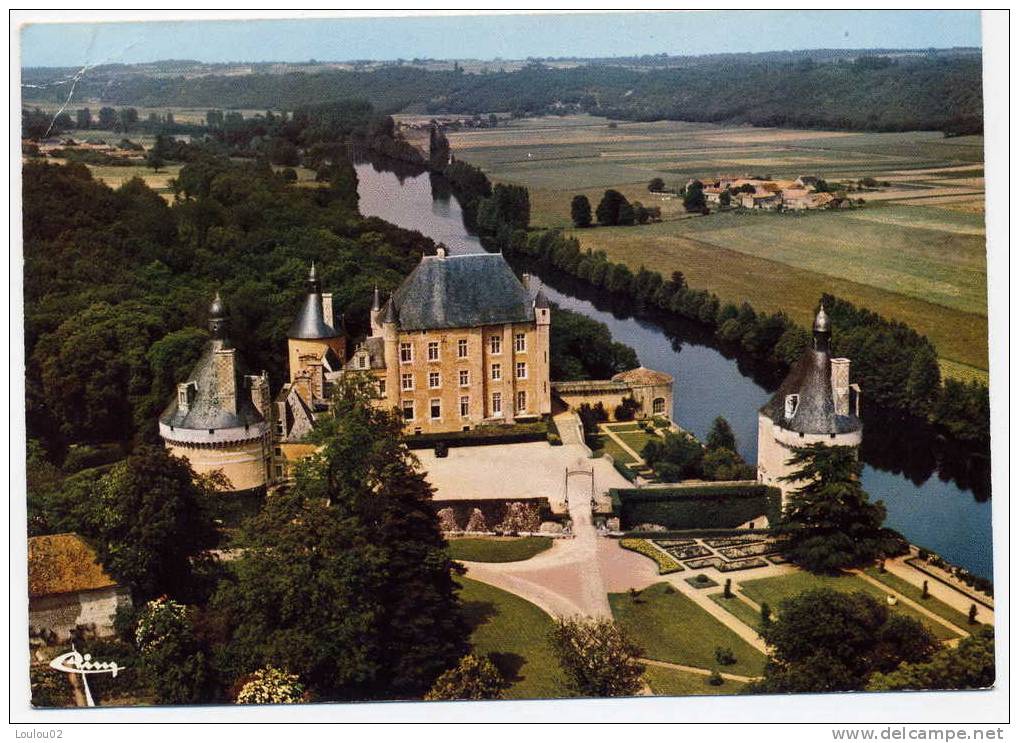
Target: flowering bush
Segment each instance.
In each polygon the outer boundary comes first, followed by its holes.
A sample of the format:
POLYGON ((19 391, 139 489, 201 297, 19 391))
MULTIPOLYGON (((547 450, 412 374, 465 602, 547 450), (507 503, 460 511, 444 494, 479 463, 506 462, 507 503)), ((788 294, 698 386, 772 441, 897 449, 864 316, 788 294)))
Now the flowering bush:
POLYGON ((496 531, 509 532, 537 532, 540 527, 541 520, 539 508, 534 503, 512 502, 507 505, 505 514, 502 522, 496 526, 496 531))
POLYGON ((487 532, 489 531, 487 523, 483 514, 480 508, 474 508, 472 511, 464 531, 471 532, 487 532))
POLYGON ((674 559, 669 555, 663 552, 647 540, 630 538, 624 538, 619 541, 620 547, 648 557, 657 563, 659 574, 662 575, 683 570, 682 566, 674 559))
POLYGON ((436 515, 439 523, 440 530, 444 532, 454 532, 459 530, 459 526, 456 519, 456 514, 453 508, 447 507, 438 511, 436 515))
POLYGON ((254 672, 250 678, 242 687, 237 695, 236 700, 237 704, 291 704, 300 702, 304 694, 304 686, 298 681, 298 676, 272 666, 268 666, 254 672))
POLYGON ((163 596, 148 602, 138 619, 135 635, 136 644, 139 650, 146 652, 156 649, 172 635, 188 631, 189 627, 188 611, 186 606, 163 596))

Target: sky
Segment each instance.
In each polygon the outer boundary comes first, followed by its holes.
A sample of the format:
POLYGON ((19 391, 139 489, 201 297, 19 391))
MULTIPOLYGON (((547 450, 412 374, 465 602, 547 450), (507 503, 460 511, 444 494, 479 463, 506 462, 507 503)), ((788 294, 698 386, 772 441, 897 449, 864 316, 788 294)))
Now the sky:
POLYGON ((523 15, 362 18, 281 20, 88 23, 33 23, 22 28, 22 66, 75 66, 103 63, 134 63, 170 59, 189 59, 212 62, 391 60, 420 58, 449 59, 522 59, 528 57, 594 57, 667 53, 676 55, 828 48, 911 48, 981 46, 979 11, 856 11, 716 11, 552 15, 523 15))

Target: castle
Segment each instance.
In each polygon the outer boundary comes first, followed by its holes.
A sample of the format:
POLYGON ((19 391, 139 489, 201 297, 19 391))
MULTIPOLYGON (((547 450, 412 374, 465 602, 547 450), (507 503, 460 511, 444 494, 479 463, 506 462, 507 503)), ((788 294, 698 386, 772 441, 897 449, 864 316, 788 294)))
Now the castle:
POLYGON ((782 480, 794 470, 787 463, 794 448, 816 443, 832 446, 847 446, 858 448, 862 441, 862 424, 859 415, 861 393, 858 385, 850 383, 850 359, 830 357, 831 330, 829 318, 822 305, 814 321, 812 346, 806 349, 791 369, 777 392, 758 412, 758 481, 781 489, 784 496, 798 485, 782 480))
POLYGON ((526 273, 521 283, 500 253, 448 255, 441 245, 435 255, 426 256, 384 303, 376 287, 370 312, 368 337, 351 349, 342 314, 337 319, 331 294, 323 291, 313 263, 307 279, 305 297, 287 333, 288 378, 274 399, 270 399, 268 375, 249 375, 239 354, 229 341, 226 309, 218 294, 210 309, 211 342, 160 418, 159 432, 170 452, 188 459, 198 475, 221 470, 230 481, 229 491, 238 492, 286 484, 292 477, 295 464, 318 450, 310 436, 320 415, 328 414, 333 388, 346 374, 362 374, 374 380, 376 406, 399 411, 406 435, 441 434, 542 419, 552 413, 553 393, 566 408, 597 401, 618 404, 625 398, 635 402, 637 417, 672 417, 672 377, 642 367, 615 375, 611 380, 552 384, 550 377, 550 302, 526 273))

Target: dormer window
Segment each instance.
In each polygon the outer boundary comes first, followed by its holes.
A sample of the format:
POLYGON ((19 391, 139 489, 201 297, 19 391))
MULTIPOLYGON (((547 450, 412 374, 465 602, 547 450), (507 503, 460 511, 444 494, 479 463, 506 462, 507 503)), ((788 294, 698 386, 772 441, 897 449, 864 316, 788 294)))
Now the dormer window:
POLYGON ((785 399, 785 417, 787 420, 792 418, 795 414, 797 410, 799 402, 799 394, 788 394, 785 399))
POLYGON ((186 412, 194 399, 196 390, 196 384, 192 382, 178 384, 178 406, 181 410, 186 412))
POLYGON ((368 359, 366 354, 360 354, 358 357, 358 367, 361 369, 366 369, 368 365, 368 359))

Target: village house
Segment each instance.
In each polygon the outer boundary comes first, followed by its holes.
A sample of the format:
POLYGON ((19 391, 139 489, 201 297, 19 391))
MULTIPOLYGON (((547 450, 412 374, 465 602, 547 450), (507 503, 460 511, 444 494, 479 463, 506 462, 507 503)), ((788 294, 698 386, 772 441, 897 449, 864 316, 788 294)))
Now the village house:
POLYGON ((29 537, 28 545, 29 634, 47 644, 64 643, 78 633, 100 637, 114 635, 113 622, 118 609, 131 606, 130 592, 111 578, 98 562, 96 554, 79 535, 71 533, 29 537))
POLYGON ((859 447, 862 441, 862 423, 860 419, 860 387, 850 383, 850 359, 830 357, 831 330, 829 318, 822 305, 815 318, 812 344, 793 365, 779 389, 759 411, 758 450, 758 481, 781 489, 784 496, 799 486, 783 479, 794 471, 788 463, 793 449, 816 443, 832 446, 859 447))

